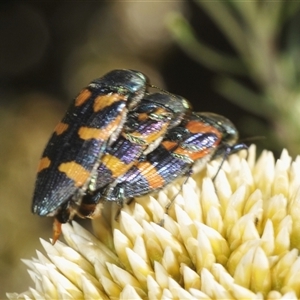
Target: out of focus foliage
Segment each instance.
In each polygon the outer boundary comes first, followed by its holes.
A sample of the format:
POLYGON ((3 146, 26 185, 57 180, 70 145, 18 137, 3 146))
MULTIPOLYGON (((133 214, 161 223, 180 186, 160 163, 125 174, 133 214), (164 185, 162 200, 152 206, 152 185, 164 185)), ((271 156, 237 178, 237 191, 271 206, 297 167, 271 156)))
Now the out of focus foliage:
POLYGON ((200 2, 186 1, 18 1, 7 0, 0 3, 0 160, 1 164, 0 181, 0 204, 1 208, 0 229, 0 299, 8 291, 20 291, 28 289, 28 283, 22 279, 26 269, 20 261, 21 257, 30 257, 38 245, 38 237, 51 238, 52 219, 33 216, 30 211, 31 199, 38 160, 55 125, 60 119, 71 100, 90 80, 101 76, 111 69, 122 68, 138 69, 148 75, 153 84, 185 97, 192 102, 196 111, 212 111, 226 116, 236 124, 242 138, 264 135, 265 139, 257 143, 278 153, 286 146, 292 154, 299 153, 299 84, 299 3, 290 1, 206 1, 200 2))
POLYGON ((175 13, 169 16, 169 28, 179 45, 197 62, 217 72, 215 87, 220 94, 244 109, 269 121, 272 126, 273 132, 253 118, 244 123, 243 128, 251 135, 259 134, 265 136, 268 147, 285 147, 295 154, 300 154, 300 55, 299 15, 300 1, 196 1, 197 5, 212 19, 234 50, 234 54, 229 54, 202 41, 201 36, 197 37, 196 32, 187 19, 181 13, 175 13))

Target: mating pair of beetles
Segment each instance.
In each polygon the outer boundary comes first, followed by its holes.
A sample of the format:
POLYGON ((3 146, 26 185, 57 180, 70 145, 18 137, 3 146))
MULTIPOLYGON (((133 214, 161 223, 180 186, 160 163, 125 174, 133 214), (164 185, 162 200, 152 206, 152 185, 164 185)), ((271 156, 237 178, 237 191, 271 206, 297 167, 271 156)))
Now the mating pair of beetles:
POLYGON ((179 177, 186 176, 193 171, 203 168, 207 162, 219 156, 227 157, 230 153, 247 148, 243 143, 237 143, 238 133, 234 125, 225 117, 211 113, 194 113, 189 102, 182 97, 163 91, 149 94, 148 88, 152 86, 145 75, 140 72, 132 70, 113 70, 102 77, 91 82, 74 100, 63 119, 56 127, 45 149, 39 164, 32 206, 32 212, 42 216, 54 216, 54 243, 61 233, 61 224, 72 220, 75 215, 85 218, 94 218, 97 214, 97 205, 103 201, 116 201, 120 206, 127 200, 159 190, 179 177))

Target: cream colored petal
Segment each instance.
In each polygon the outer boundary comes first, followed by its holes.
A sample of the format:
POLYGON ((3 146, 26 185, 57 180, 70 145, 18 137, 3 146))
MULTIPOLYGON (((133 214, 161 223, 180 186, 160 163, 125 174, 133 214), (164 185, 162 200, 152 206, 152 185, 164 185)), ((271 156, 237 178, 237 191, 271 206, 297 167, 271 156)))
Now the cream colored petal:
POLYGON ((169 289, 164 289, 162 295, 161 300, 170 300, 174 299, 173 295, 172 295, 171 291, 167 290, 169 289))
POLYGON ((255 252, 258 247, 253 247, 249 248, 247 252, 241 257, 234 271, 234 278, 237 284, 241 285, 247 288, 250 288, 251 282, 252 263, 254 258, 255 252))
POLYGON ((198 272, 203 268, 205 268, 210 269, 212 265, 216 262, 216 258, 213 252, 213 250, 210 242, 208 237, 205 235, 203 231, 201 233, 200 230, 198 236, 197 241, 198 241, 196 257, 197 259, 197 264, 196 262, 198 272))
POLYGON ((68 279, 81 290, 82 290, 82 277, 84 277, 91 282, 92 282, 95 287, 101 290, 103 290, 103 288, 100 284, 98 280, 90 274, 81 269, 79 266, 72 262, 62 257, 55 256, 49 255, 49 256, 51 260, 57 267, 64 276, 68 279))
POLYGON ((275 167, 275 174, 273 184, 272 193, 273 195, 282 193, 285 197, 288 197, 289 191, 289 186, 288 169, 289 165, 287 165, 284 161, 280 160, 277 160, 275 167))
MULTIPOLYGON (((134 208, 133 214, 132 215, 135 220, 140 224, 142 224, 142 220, 151 221, 151 219, 150 217, 145 210, 143 206, 138 204, 139 203, 135 203, 134 208)), ((157 201, 156 202, 157 204, 157 201)))
POLYGON ((271 192, 272 182, 274 178, 275 168, 275 160, 273 155, 271 152, 264 150, 258 159, 257 163, 253 169, 253 174, 255 185, 256 185, 258 189, 262 190, 262 191, 266 198, 268 198, 271 196, 271 192))
MULTIPOLYGON (((151 206, 152 219, 154 222, 158 223, 165 222, 163 221, 165 216, 166 207, 161 205, 155 198, 151 197, 150 196, 151 206)), ((150 222, 151 220, 150 218, 150 220, 146 220, 150 222)))
POLYGON ((101 242, 92 234, 88 231, 82 227, 76 222, 72 221, 72 226, 67 223, 62 225, 62 230, 67 243, 71 246, 83 256, 91 263, 94 265, 95 259, 101 259, 97 255, 93 255, 95 249, 98 255, 102 252, 101 257, 109 261, 113 261, 118 265, 118 259, 116 255, 105 245, 101 242))
POLYGON ((183 264, 181 266, 181 272, 183 277, 184 287, 186 290, 195 289, 199 289, 200 291, 201 285, 201 280, 199 275, 193 270, 187 266, 183 264))
POLYGON ((166 247, 164 253, 161 263, 162 265, 171 277, 176 280, 180 281, 181 277, 182 277, 180 273, 180 266, 177 257, 170 247, 166 247))
MULTIPOLYGON (((183 205, 184 210, 189 216, 192 220, 201 222, 203 221, 202 216, 202 209, 200 204, 199 197, 196 192, 192 187, 191 184, 184 184, 182 188, 183 197, 184 201, 184 207, 183 205)), ((192 181, 193 179, 189 180, 192 181)))
POLYGON ((265 253, 261 248, 262 247, 258 247, 255 252, 252 263, 251 285, 251 290, 255 292, 260 292, 264 294, 268 292, 271 288, 271 274, 269 262, 267 257, 265 253))
MULTIPOLYGON (((32 297, 32 299, 41 299, 43 298, 43 294, 40 293, 34 289, 30 288, 30 293, 31 291, 32 297)), ((30 297, 27 298, 25 295, 25 300, 26 298, 29 299, 31 298, 31 297, 29 298, 30 297)))
POLYGON ((261 237, 261 242, 262 240, 261 246, 267 255, 271 255, 274 253, 275 247, 275 240, 273 224, 271 220, 269 218, 267 221, 266 219, 266 224, 265 224, 263 233, 261 237))
POLYGON ((236 190, 231 196, 226 208, 225 212, 225 216, 226 224, 227 225, 234 223, 232 220, 228 220, 227 216, 228 212, 231 216, 234 216, 235 221, 239 219, 242 216, 245 203, 245 201, 248 197, 248 188, 247 186, 243 184, 244 185, 239 186, 236 190))
POLYGON ((123 290, 120 295, 120 300, 130 300, 137 299, 135 300, 141 299, 141 300, 143 299, 132 286, 128 285, 123 289, 123 290))
MULTIPOLYGON (((189 266, 193 266, 196 268, 196 272, 200 272, 203 266, 202 262, 203 258, 202 259, 203 255, 199 250, 199 243, 197 239, 193 238, 188 238, 186 241, 185 245, 189 255, 190 263, 185 263, 189 266)), ((202 248, 202 247, 200 248, 201 250, 202 248)))
POLYGON ((300 156, 298 156, 296 160, 292 162, 291 166, 288 171, 289 179, 290 179, 289 188, 289 196, 292 200, 293 199, 299 190, 300 174, 300 156))
POLYGON ((151 237, 145 240, 146 247, 147 249, 147 253, 151 262, 156 261, 161 261, 163 254, 163 250, 161 246, 157 241, 156 239, 152 239, 151 237))
MULTIPOLYGON (((157 196, 158 197, 153 197, 153 199, 156 199, 158 203, 159 203, 162 208, 164 208, 170 205, 170 202, 173 201, 178 200, 176 199, 175 198, 178 193, 178 189, 176 193, 176 191, 174 191, 174 186, 173 188, 173 192, 168 186, 168 189, 164 192, 160 191, 157 196)), ((172 211, 172 207, 171 205, 169 212, 170 214, 172 211)))
POLYGON ((50 299, 57 299, 58 297, 57 290, 55 286, 50 280, 47 276, 42 276, 42 280, 41 285, 42 285, 42 289, 41 291, 43 295, 48 295, 46 296, 50 299))
POLYGON ((215 207, 212 207, 208 210, 206 220, 206 224, 214 229, 219 232, 223 234, 224 234, 224 227, 223 216, 221 215, 221 211, 220 209, 215 207))
POLYGON ((162 289, 152 276, 149 275, 147 278, 147 282, 148 296, 149 299, 154 299, 152 300, 158 299, 156 300, 161 299, 162 293, 162 289))
POLYGON ((201 287, 201 291, 208 295, 210 297, 216 299, 230 299, 233 297, 232 296, 229 291, 228 291, 217 282, 215 280, 213 276, 207 269, 203 268, 201 272, 201 281, 202 285, 201 287))
POLYGON ((96 278, 99 280, 102 285, 104 284, 101 281, 101 279, 103 276, 108 278, 112 280, 111 276, 107 268, 106 263, 100 262, 101 261, 96 261, 94 265, 96 278))
POLYGON ((60 294, 69 294, 75 297, 80 298, 82 297, 82 292, 69 280, 57 271, 53 269, 49 269, 48 272, 47 276, 49 277, 52 282, 57 288, 58 293, 58 297, 60 298, 60 294))
POLYGON ((148 256, 146 246, 143 238, 141 237, 137 237, 137 238, 134 245, 133 250, 136 253, 148 264, 150 264, 150 260, 148 256))
MULTIPOLYGON (((262 300, 264 299, 263 295, 259 293, 256 294, 254 293, 250 290, 242 286, 237 284, 233 284, 231 287, 231 292, 234 297, 234 299, 245 300, 253 299, 262 300)), ((276 299, 275 297, 274 300, 276 299)))
POLYGON ((234 279, 233 278, 221 264, 217 263, 216 263, 212 265, 211 270, 211 274, 214 276, 215 280, 228 290, 230 291, 234 283, 234 279))
POLYGON ((105 295, 103 291, 101 291, 95 287, 94 282, 90 281, 87 277, 83 276, 81 276, 82 283, 81 284, 85 300, 94 300, 92 299, 99 300, 109 300, 109 298, 105 295))
POLYGON ((180 235, 183 241, 185 242, 188 238, 192 237, 196 238, 197 236, 197 229, 194 223, 189 216, 182 208, 177 205, 175 207, 176 215, 177 221, 178 219, 179 229, 180 235))
POLYGON ((284 285, 284 281, 290 272, 290 268, 296 261, 298 257, 298 250, 296 249, 292 249, 292 250, 281 255, 275 265, 272 267, 271 272, 272 279, 273 285, 274 286, 278 288, 282 287, 284 285))
POLYGON ((141 285, 139 281, 131 274, 125 270, 116 266, 112 264, 107 263, 107 267, 109 271, 114 282, 123 289, 126 285, 130 285, 134 287, 141 288, 141 285))
MULTIPOLYGON (((214 182, 215 188, 217 192, 218 198, 219 203, 222 208, 226 208, 228 204, 228 202, 232 194, 232 189, 225 173, 223 170, 220 170, 217 177, 216 177, 214 182)), ((202 190, 203 192, 207 185, 209 190, 205 193, 209 194, 212 193, 212 188, 210 182, 208 186, 208 184, 202 186, 202 190)), ((212 171, 209 172, 210 166, 211 168, 210 164, 208 164, 207 169, 208 169, 208 173, 212 173, 211 177, 213 177, 215 173, 212 172, 216 172, 216 170, 212 171)))
POLYGON ((162 249, 164 249, 168 246, 171 247, 172 251, 177 255, 179 255, 179 260, 181 256, 187 256, 187 253, 185 248, 182 244, 178 242, 178 240, 174 237, 166 230, 162 227, 154 223, 151 223, 152 227, 153 228, 158 241, 159 241, 162 247, 162 249))
POLYGON ((205 300, 209 300, 213 298, 211 298, 203 292, 197 289, 190 289, 189 291, 194 298, 194 299, 205 300))
POLYGON ((126 249, 127 248, 133 248, 133 244, 132 243, 127 236, 123 234, 120 230, 116 229, 114 231, 114 240, 115 250, 122 265, 126 267, 126 268, 130 268, 130 264, 127 256, 126 249))
POLYGON ((214 186, 211 179, 207 178, 204 178, 202 186, 201 205, 202 209, 203 217, 204 222, 206 222, 207 214, 210 209, 212 206, 217 208, 217 210, 220 206, 220 204, 217 196, 215 190, 214 186))
MULTIPOLYGON (((163 227, 179 240, 181 243, 182 241, 180 234, 180 224, 178 223, 172 218, 169 215, 165 214, 163 220, 163 227)), ((179 223, 180 220, 181 219, 177 219, 179 223)), ((176 205, 175 203, 175 207, 176 209, 176 205)))
POLYGON ((120 286, 115 283, 114 281, 107 277, 103 275, 100 275, 101 278, 100 279, 103 286, 107 295, 110 299, 119 299, 120 294, 122 290, 120 286))
POLYGON ((108 261, 117 264, 119 264, 119 260, 117 256, 103 244, 100 241, 96 244, 88 240, 81 236, 75 234, 71 234, 73 235, 70 235, 70 239, 72 239, 72 243, 76 243, 76 247, 78 252, 88 260, 91 264, 95 264, 96 261, 100 261, 104 263, 108 261))
POLYGON ((263 208, 263 203, 261 190, 257 189, 255 189, 249 196, 245 201, 243 209, 244 214, 251 213, 255 213, 257 214, 257 218, 261 219, 262 218, 263 208))
MULTIPOLYGON (((145 211, 151 220, 151 217, 153 213, 152 209, 153 209, 152 205, 151 203, 154 198, 152 197, 154 196, 146 195, 144 196, 143 196, 135 198, 134 202, 135 202, 142 206, 145 211)), ((155 201, 157 202, 156 198, 155 201)))
POLYGON ((292 225, 292 221, 290 217, 291 216, 286 216, 280 223, 278 227, 278 232, 275 238, 275 249, 274 253, 277 254, 279 254, 284 253, 284 252, 289 250, 291 242, 290 241, 290 236, 292 225))
POLYGON ((284 300, 294 300, 298 299, 298 298, 295 293, 296 292, 290 291, 287 292, 283 295, 281 299, 284 300))
POLYGON ((51 264, 51 261, 41 253, 41 252, 37 250, 36 252, 37 256, 39 262, 43 264, 51 264))
POLYGON ((58 298, 59 299, 70 299, 74 298, 79 299, 84 299, 84 295, 76 290, 68 289, 70 290, 65 289, 63 285, 59 284, 57 284, 58 298))
MULTIPOLYGON (((231 167, 234 166, 237 170, 236 175, 235 172, 230 171, 230 177, 232 177, 232 174, 235 180, 235 189, 239 186, 244 184, 248 186, 253 187, 254 185, 254 179, 250 167, 245 159, 243 159, 240 161, 237 160, 236 162, 231 162, 231 167)), ((235 159, 236 157, 237 156, 233 156, 228 159, 235 159)))
POLYGON ((261 238, 260 237, 255 226, 255 218, 253 215, 249 214, 245 215, 237 220, 236 222, 232 227, 228 234, 227 240, 231 250, 233 251, 240 245, 247 241, 252 240, 258 240, 261 238))
POLYGON ((169 275, 162 265, 159 262, 155 261, 154 264, 154 272, 156 282, 157 282, 161 289, 165 289, 168 288, 168 281, 169 275))
POLYGON ((134 275, 138 280, 140 283, 142 288, 146 288, 147 282, 147 277, 148 275, 152 275, 154 273, 152 267, 144 261, 143 260, 140 256, 135 253, 129 248, 126 249, 126 250, 129 261, 134 275))
POLYGON ((300 292, 300 259, 298 256, 296 260, 290 267, 289 271, 284 279, 283 285, 286 289, 286 292, 291 291, 295 291, 298 295, 300 292))
POLYGON ((92 264, 76 251, 72 248, 59 241, 56 242, 54 246, 51 244, 43 240, 41 240, 41 242, 47 254, 50 254, 58 256, 59 255, 63 257, 64 257, 70 261, 75 263, 82 269, 88 273, 92 275, 94 274, 94 269, 92 264), (52 246, 52 252, 50 249, 52 246))
POLYGON ((169 289, 173 296, 173 298, 178 299, 194 299, 194 297, 187 291, 180 286, 173 278, 169 277, 169 289))
POLYGON ((264 213, 264 217, 272 220, 275 231, 276 233, 276 229, 278 225, 281 221, 287 214, 287 199, 281 194, 272 197, 266 201, 265 200, 264 213))
POLYGON ((293 222, 292 225, 291 240, 291 244, 292 248, 296 247, 294 248, 300 249, 300 238, 299 234, 300 230, 300 217, 299 219, 300 213, 300 186, 298 186, 298 189, 294 196, 291 200, 288 207, 288 213, 289 213, 291 217, 293 222))
POLYGON ((144 231, 141 225, 137 222, 128 214, 122 211, 121 210, 120 217, 120 227, 122 232, 129 238, 133 245, 137 236, 140 236, 144 234, 144 231), (134 228, 134 230, 131 229, 134 228))
POLYGON ((27 270, 28 273, 31 279, 34 283, 36 289, 40 291, 42 290, 42 283, 41 285, 42 276, 39 274, 33 271, 29 270, 27 270))
MULTIPOLYGON (((219 232, 208 226, 204 224, 196 222, 197 228, 199 228, 198 232, 198 236, 197 238, 199 242, 199 247, 203 248, 202 239, 205 236, 208 240, 210 244, 210 248, 207 248, 207 251, 211 251, 214 255, 217 262, 220 263, 226 264, 229 256, 230 255, 230 251, 229 246, 226 241, 219 232)), ((205 246, 205 241, 204 244, 205 246)))

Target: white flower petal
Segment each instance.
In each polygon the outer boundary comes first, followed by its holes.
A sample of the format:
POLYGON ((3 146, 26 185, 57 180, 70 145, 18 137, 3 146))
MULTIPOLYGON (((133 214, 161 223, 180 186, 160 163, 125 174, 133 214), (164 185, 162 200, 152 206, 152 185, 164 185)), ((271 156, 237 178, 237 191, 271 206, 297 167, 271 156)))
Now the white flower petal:
POLYGON ((201 285, 201 280, 199 275, 193 270, 187 266, 183 264, 182 264, 181 268, 181 272, 183 277, 184 284, 184 288, 187 290, 194 289, 200 289, 201 285))
POLYGON ((146 287, 147 277, 148 275, 152 275, 153 274, 153 270, 150 265, 147 264, 140 256, 135 253, 129 248, 127 248, 127 255, 133 272, 135 277, 137 278, 140 283, 142 287, 146 287))
POLYGON ((154 279, 153 277, 149 275, 147 278, 147 282, 148 296, 149 299, 161 299, 162 293, 162 289, 154 279))
POLYGON ((141 299, 141 300, 144 298, 141 298, 139 294, 137 292, 132 286, 128 285, 123 289, 123 290, 120 295, 120 300, 128 300, 137 299, 135 300, 141 299))
POLYGON ((137 237, 137 236, 141 236, 144 232, 144 231, 141 225, 137 222, 128 214, 122 211, 121 210, 120 222, 120 226, 121 230, 131 241, 134 245, 134 242, 137 237), (134 228, 134 230, 131 229, 134 228))
POLYGON ((119 206, 115 203, 105 203, 104 208, 105 212, 98 221, 99 225, 94 227, 99 239, 94 236, 75 222, 63 225, 62 229, 68 246, 58 241, 54 246, 46 241, 40 240, 47 255, 37 252, 37 257, 24 261, 29 268, 29 273, 35 285, 23 294, 7 294, 10 299, 51 299, 55 298, 116 299, 266 299, 300 299, 300 260, 299 256, 300 242, 300 156, 293 162, 285 149, 276 163, 272 153, 266 150, 255 163, 255 146, 250 146, 247 159, 245 159, 245 152, 231 155, 220 170, 220 160, 210 162, 205 169, 189 178, 181 178, 156 195, 140 197, 124 207, 118 216, 119 206), (212 178, 218 173, 217 177, 212 182, 212 178))
POLYGON ((168 288, 168 281, 169 275, 165 269, 161 264, 156 261, 154 263, 155 279, 158 284, 161 288, 161 289, 165 289, 168 288))
POLYGON ((215 281, 214 277, 213 276, 207 269, 203 268, 201 272, 201 279, 202 283, 201 290, 210 297, 216 299, 231 299, 232 295, 225 288, 215 281))
POLYGON ((173 278, 169 277, 169 289, 171 292, 174 298, 183 299, 194 299, 192 295, 178 284, 173 278))
POLYGON ((127 285, 130 285, 136 288, 141 288, 141 285, 139 281, 132 275, 128 272, 112 264, 107 263, 107 266, 113 280, 116 284, 122 288, 123 288, 127 285))
POLYGON ((111 279, 105 276, 100 274, 100 279, 103 286, 107 295, 108 295, 109 299, 119 299, 120 294, 122 290, 120 286, 119 286, 111 279))

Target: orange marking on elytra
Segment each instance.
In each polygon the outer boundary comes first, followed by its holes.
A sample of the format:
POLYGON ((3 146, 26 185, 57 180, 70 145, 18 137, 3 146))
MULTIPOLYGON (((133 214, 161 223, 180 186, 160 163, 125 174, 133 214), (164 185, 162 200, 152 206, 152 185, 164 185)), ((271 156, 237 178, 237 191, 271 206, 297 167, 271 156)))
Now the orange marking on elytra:
POLYGON ((119 115, 114 121, 109 123, 107 127, 98 129, 96 128, 85 127, 83 126, 79 128, 78 134, 81 139, 86 140, 92 139, 101 140, 107 140, 109 137, 113 132, 113 131, 117 129, 121 121, 123 115, 119 115))
MULTIPOLYGON (((192 151, 188 149, 183 149, 185 148, 178 147, 175 151, 174 149, 174 154, 182 155, 187 157, 194 161, 203 157, 204 157, 210 153, 214 147, 200 149, 197 151, 192 151)), ((214 143, 217 145, 219 142, 214 143)))
POLYGON ((157 172, 155 168, 153 167, 151 163, 147 162, 141 162, 140 164, 139 162, 138 168, 140 172, 146 179, 151 189, 156 189, 161 187, 164 185, 165 181, 157 172))
POLYGON ((142 122, 147 120, 149 117, 147 113, 139 113, 138 117, 138 121, 142 122))
POLYGON ((218 129, 214 127, 198 121, 190 121, 186 124, 185 128, 189 130, 192 133, 215 133, 220 140, 222 138, 221 133, 218 129))
POLYGON ((102 157, 101 162, 103 164, 112 172, 112 177, 115 178, 120 176, 128 171, 131 166, 136 162, 134 160, 132 163, 126 164, 123 161, 116 157, 112 155, 107 153, 102 157))
POLYGON ((88 127, 85 127, 81 126, 78 132, 80 138, 84 140, 95 139, 99 139, 100 136, 104 134, 103 129, 92 128, 88 127))
POLYGON ((90 97, 92 93, 91 92, 91 91, 87 89, 83 89, 76 98, 75 101, 75 106, 80 106, 86 102, 90 97))
POLYGON ((163 141, 162 144, 165 149, 171 151, 169 150, 173 150, 178 147, 178 142, 171 141, 165 140, 167 141, 163 141))
POLYGON ((72 162, 62 163, 60 164, 58 168, 59 171, 65 173, 67 177, 71 179, 75 182, 75 186, 78 187, 79 187, 83 186, 90 177, 90 172, 88 171, 83 167, 79 164, 74 161, 70 161, 72 162))
POLYGON ((64 132, 68 129, 69 125, 65 123, 61 122, 59 123, 58 123, 54 130, 54 132, 58 135, 62 134, 64 132))
POLYGON ((93 108, 94 112, 96 112, 100 111, 106 107, 108 107, 116 102, 117 102, 120 100, 126 101, 125 97, 122 95, 115 93, 114 94, 102 95, 95 98, 93 108))
POLYGON ((38 166, 38 171, 36 172, 40 172, 44 169, 47 169, 50 165, 51 164, 51 160, 47 157, 45 157, 41 158, 41 159, 38 166))

